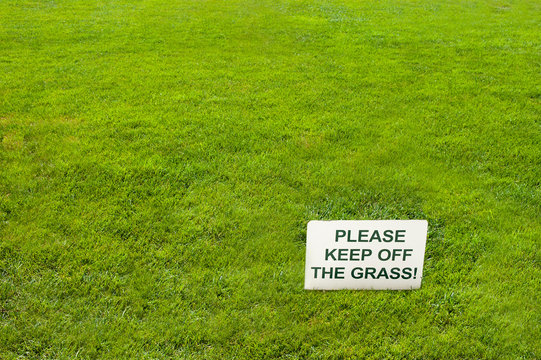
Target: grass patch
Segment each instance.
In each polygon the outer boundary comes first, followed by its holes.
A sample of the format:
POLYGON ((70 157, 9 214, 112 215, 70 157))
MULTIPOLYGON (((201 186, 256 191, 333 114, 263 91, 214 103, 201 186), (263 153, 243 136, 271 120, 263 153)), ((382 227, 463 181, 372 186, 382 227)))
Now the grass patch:
POLYGON ((539 69, 539 4, 533 1, 257 1, 4 1, 0 5, 0 352, 5 359, 228 358, 441 358, 532 359, 541 357, 539 323, 541 208, 541 139, 539 69), (430 223, 422 289, 410 292, 380 291, 305 292, 303 288, 306 222, 313 219, 428 219, 430 223))

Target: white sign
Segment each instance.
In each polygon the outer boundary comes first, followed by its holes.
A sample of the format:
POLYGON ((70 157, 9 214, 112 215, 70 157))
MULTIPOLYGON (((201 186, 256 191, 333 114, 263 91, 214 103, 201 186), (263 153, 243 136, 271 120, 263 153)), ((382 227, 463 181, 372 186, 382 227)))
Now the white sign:
POLYGON ((377 290, 407 290, 420 288, 421 284, 428 225, 427 220, 338 220, 336 221, 309 221, 307 231, 305 281, 305 289, 314 290, 362 289, 377 290))

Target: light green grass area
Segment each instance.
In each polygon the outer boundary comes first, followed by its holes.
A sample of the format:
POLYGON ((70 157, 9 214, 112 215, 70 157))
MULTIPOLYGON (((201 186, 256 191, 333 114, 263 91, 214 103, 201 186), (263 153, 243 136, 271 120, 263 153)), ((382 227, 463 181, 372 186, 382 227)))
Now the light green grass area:
POLYGON ((0 0, 0 359, 261 359, 541 359, 541 240, 541 3, 537 0, 465 0, 301 1, 287 0, 217 1, 145 0, 125 1, 93 0, 0 0), (303 291, 306 224, 311 219, 428 219, 429 231, 422 288, 414 291, 303 291))

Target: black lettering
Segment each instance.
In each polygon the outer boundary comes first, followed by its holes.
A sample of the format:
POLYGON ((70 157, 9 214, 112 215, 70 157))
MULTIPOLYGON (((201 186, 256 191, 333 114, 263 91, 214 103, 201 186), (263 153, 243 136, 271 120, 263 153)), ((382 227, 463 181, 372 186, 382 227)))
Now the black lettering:
POLYGON ((336 230, 335 242, 338 242, 339 238, 344 237, 346 234, 345 230, 336 230))
POLYGON ((362 252, 361 261, 364 261, 364 259, 372 254, 372 250, 370 249, 363 249, 362 252))
POLYGON ((376 269, 372 267, 367 267, 365 270, 365 276, 367 280, 369 276, 373 278, 371 279, 376 279, 375 275, 376 271, 376 269))
POLYGON ((378 240, 376 241, 381 242, 381 238, 378 231, 376 230, 375 230, 372 235, 370 239, 370 243, 371 242, 375 240, 378 240))
POLYGON ((338 252, 338 260, 343 261, 347 261, 348 259, 348 249, 339 249, 338 252))
POLYGON ((368 239, 364 240, 362 239, 366 237, 368 237, 368 230, 359 230, 358 235, 358 241, 361 242, 368 242, 368 239))
POLYGON ((390 279, 399 279, 400 277, 400 268, 394 267, 393 267, 390 272, 391 272, 390 279))
POLYGON ((384 261, 388 261, 391 256, 391 251, 387 249, 383 249, 379 251, 378 256, 379 260, 384 261))
POLYGON ((334 259, 336 262, 336 256, 335 258, 334 252, 338 249, 332 249, 332 251, 329 251, 329 249, 326 249, 325 256, 325 260, 328 261, 330 256, 331 257, 333 261, 334 259))
POLYGON ((381 277, 385 277, 383 278, 387 279, 389 278, 387 272, 387 271, 385 268, 381 268, 377 276, 377 280, 378 279, 381 277))
POLYGON ((337 279, 344 279, 344 267, 337 267, 336 269, 335 267, 335 271, 334 278, 337 279))
POLYGON ((359 267, 356 267, 351 270, 351 274, 352 278, 357 279, 362 279, 363 277, 363 268, 359 267))
POLYGON ((412 269, 408 267, 402 269, 402 279, 410 279, 412 276, 412 269))
POLYGON ((322 270, 322 279, 325 279, 326 274, 327 275, 332 279, 333 272, 333 268, 331 266, 330 270, 326 271, 325 272, 325 267, 323 267, 322 270))
POLYGON ((384 232, 384 236, 383 241, 386 242, 392 242, 393 240, 393 230, 385 230, 384 232))

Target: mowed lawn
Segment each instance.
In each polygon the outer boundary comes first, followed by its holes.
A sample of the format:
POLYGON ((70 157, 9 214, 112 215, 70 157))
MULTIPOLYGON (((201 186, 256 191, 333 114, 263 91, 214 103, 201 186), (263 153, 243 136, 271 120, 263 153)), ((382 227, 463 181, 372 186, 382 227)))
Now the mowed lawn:
POLYGON ((541 3, 536 0, 382 0, 309 0, 195 1, 167 0, 0 0, 0 359, 123 359, 537 359, 541 357, 541 186, 541 3), (303 291, 306 224, 312 219, 428 219, 429 229, 422 288, 414 291, 303 291))

